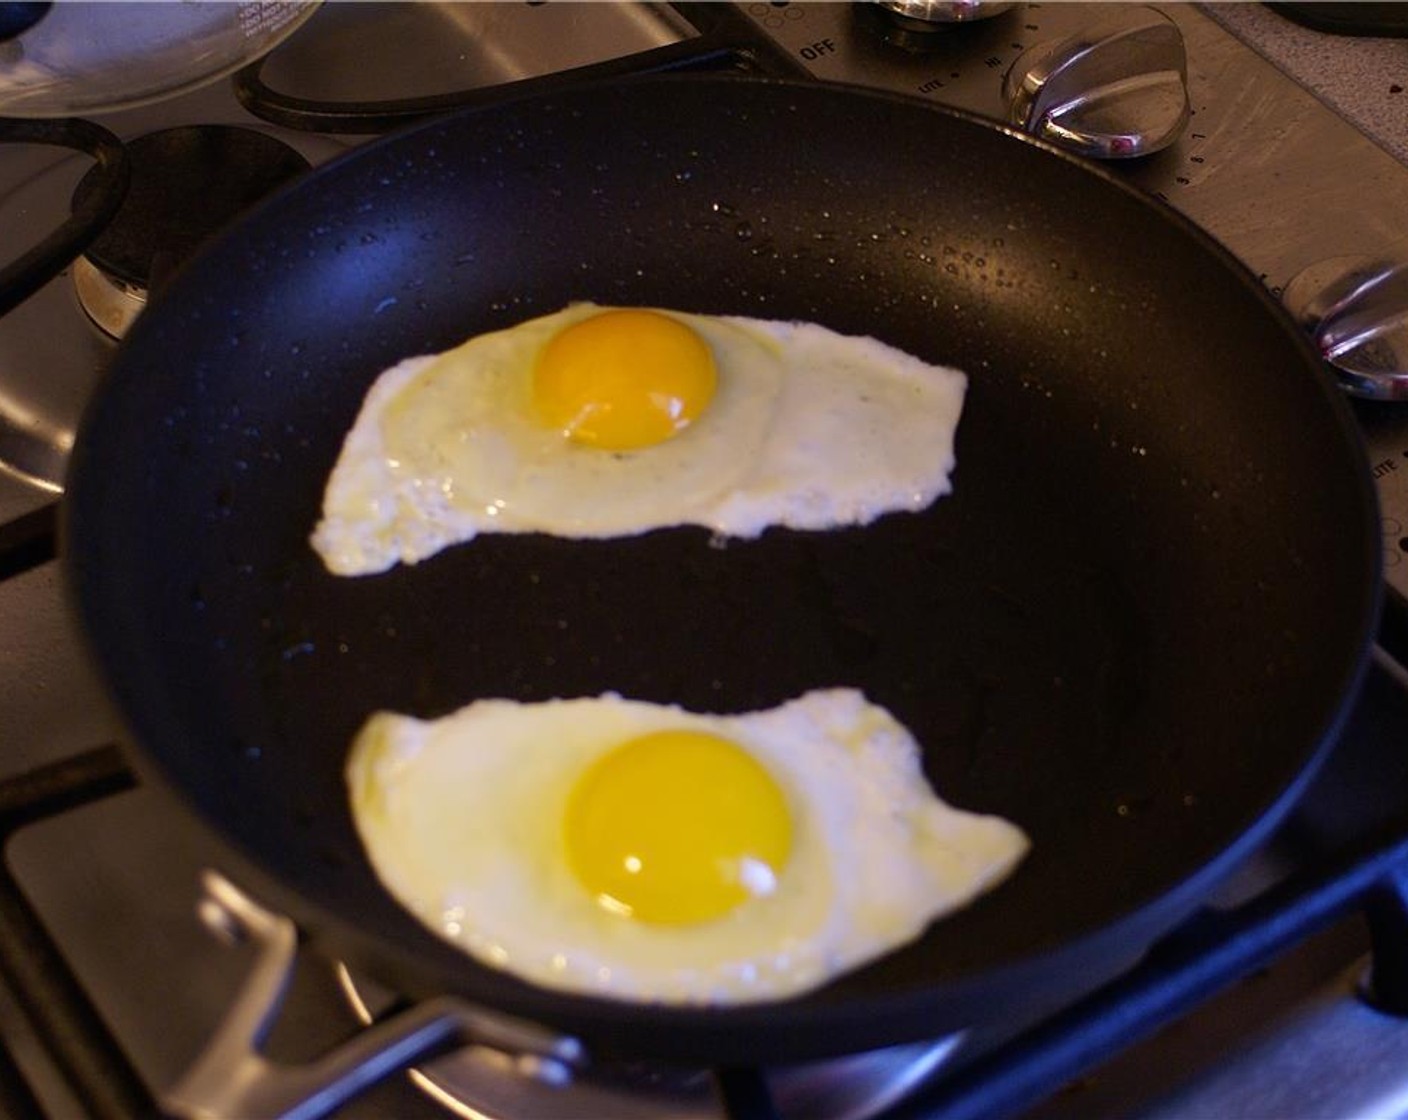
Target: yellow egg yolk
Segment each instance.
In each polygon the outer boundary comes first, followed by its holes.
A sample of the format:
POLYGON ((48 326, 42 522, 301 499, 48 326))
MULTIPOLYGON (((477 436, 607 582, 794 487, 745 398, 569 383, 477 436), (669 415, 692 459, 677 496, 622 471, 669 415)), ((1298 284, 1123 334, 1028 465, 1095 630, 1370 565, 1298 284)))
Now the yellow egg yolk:
POLYGON ((664 442, 695 420, 710 403, 718 376, 710 347, 690 326, 669 316, 643 309, 614 309, 568 325, 549 340, 540 353, 532 378, 533 404, 543 421, 576 442, 609 450, 630 450, 664 442))
POLYGON ((764 767, 735 743, 710 733, 676 730, 648 734, 629 741, 598 759, 579 779, 569 799, 564 822, 564 839, 570 867, 582 883, 605 908, 644 922, 677 925, 702 922, 721 917, 751 896, 770 893, 792 847, 792 821, 783 793, 764 767))

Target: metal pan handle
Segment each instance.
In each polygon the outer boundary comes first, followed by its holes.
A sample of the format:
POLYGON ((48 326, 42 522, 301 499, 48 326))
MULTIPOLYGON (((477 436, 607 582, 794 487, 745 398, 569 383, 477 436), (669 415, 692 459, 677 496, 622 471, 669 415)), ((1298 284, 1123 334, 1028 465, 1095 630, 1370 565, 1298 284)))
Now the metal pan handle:
POLYGON ((530 1071, 547 1080, 567 1080, 583 1058, 581 1043, 526 1022, 478 1009, 450 996, 426 1001, 376 1023, 317 1060, 301 1066, 275 1064, 264 1056, 260 1048, 277 1018, 293 970, 297 949, 297 928, 289 918, 264 909, 217 872, 207 871, 202 878, 205 895, 200 905, 200 917, 212 932, 227 942, 251 940, 257 945, 256 963, 225 1019, 188 1072, 160 1100, 171 1116, 206 1119, 263 1116, 310 1120, 325 1116, 385 1076, 445 1050, 475 1041, 523 1056, 530 1071))

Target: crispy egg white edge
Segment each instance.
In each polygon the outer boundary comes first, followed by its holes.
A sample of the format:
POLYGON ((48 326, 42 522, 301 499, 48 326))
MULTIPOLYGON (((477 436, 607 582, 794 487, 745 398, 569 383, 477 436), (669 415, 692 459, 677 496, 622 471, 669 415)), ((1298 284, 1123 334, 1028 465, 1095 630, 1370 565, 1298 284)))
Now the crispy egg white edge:
POLYGON ((331 573, 348 576, 386 571, 399 561, 412 564, 457 541, 452 524, 432 519, 425 526, 423 539, 407 541, 396 530, 405 503, 415 501, 414 480, 399 477, 386 453, 378 418, 401 390, 438 359, 438 354, 410 356, 381 373, 368 391, 325 487, 322 515, 311 536, 311 543, 331 573))

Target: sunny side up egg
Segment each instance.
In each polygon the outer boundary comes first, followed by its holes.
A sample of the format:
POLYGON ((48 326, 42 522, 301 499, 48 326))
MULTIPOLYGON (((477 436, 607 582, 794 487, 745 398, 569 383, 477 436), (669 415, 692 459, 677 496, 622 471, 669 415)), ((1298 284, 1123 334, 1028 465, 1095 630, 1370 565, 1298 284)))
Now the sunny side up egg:
POLYGON ((935 919, 966 904, 1009 874, 1029 848, 1022 830, 1002 818, 953 809, 936 796, 922 773, 918 744, 901 724, 854 689, 815 690, 773 709, 738 715, 710 715, 607 695, 532 704, 482 699, 434 722, 383 712, 368 719, 345 766, 353 817, 371 864, 385 887, 421 922, 479 960, 541 986, 625 1000, 716 1005, 779 999, 802 993, 914 939, 935 919))
POLYGON ((322 514, 310 540, 331 573, 368 574, 419 561, 484 532, 539 532, 577 539, 624 536, 681 524, 703 525, 721 536, 754 537, 773 524, 808 531, 868 523, 887 511, 923 509, 948 490, 967 379, 959 371, 931 365, 870 337, 843 336, 819 325, 581 303, 507 329, 480 335, 445 353, 408 359, 380 374, 368 392, 325 487, 322 514))

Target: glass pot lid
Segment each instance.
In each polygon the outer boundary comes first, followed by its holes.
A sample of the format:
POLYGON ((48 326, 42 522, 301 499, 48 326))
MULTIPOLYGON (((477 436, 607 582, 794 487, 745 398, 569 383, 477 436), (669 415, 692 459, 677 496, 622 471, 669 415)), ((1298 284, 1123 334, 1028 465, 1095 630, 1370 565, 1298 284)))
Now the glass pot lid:
POLYGON ((181 3, 141 0, 120 3, 61 0, 55 3, 0 3, 0 115, 35 118, 117 111, 182 93, 229 73, 269 52, 317 11, 318 0, 185 0, 181 3))

